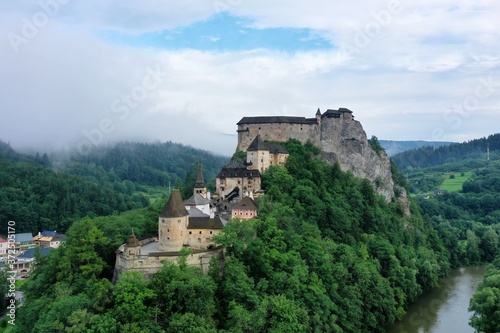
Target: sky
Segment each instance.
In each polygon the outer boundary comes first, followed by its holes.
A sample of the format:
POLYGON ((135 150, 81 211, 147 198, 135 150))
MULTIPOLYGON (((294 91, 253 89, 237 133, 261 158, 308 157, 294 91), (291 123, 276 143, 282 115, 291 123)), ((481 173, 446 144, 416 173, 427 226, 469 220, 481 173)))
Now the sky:
POLYGON ((500 132, 500 2, 491 0, 355 0, 347 1, 307 0, 185 0, 181 1, 149 0, 136 1, 128 0, 18 0, 0 2, 0 139, 19 149, 33 148, 39 150, 74 149, 83 155, 94 145, 122 140, 157 141, 173 141, 228 155, 236 148, 236 123, 244 116, 280 115, 313 117, 318 107, 322 112, 347 106, 362 124, 368 136, 388 140, 465 141, 500 132))

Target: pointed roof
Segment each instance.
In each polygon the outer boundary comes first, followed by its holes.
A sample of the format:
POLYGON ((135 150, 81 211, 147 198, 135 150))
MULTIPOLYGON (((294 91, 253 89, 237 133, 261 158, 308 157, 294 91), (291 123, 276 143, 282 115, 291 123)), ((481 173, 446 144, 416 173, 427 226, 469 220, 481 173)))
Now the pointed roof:
POLYGON ((201 163, 200 162, 198 166, 196 182, 194 187, 197 188, 203 188, 205 187, 204 178, 203 176, 201 163))
POLYGON ((185 208, 179 189, 174 189, 171 194, 169 199, 163 211, 161 212, 160 217, 170 218, 173 217, 181 217, 189 215, 185 208))
POLYGON ((132 233, 129 237, 127 241, 127 246, 130 247, 136 247, 140 246, 140 244, 136 237, 134 233, 132 233))
POLYGON ((317 117, 318 115, 321 116, 320 108, 318 108, 316 114, 317 117))
POLYGON ((259 134, 257 135, 248 148, 247 151, 256 151, 261 150, 268 151, 272 153, 289 154, 288 152, 281 144, 272 142, 267 142, 263 141, 259 134))
POLYGON ((257 210, 258 208, 258 206, 256 202, 251 198, 247 196, 248 197, 245 197, 239 202, 234 206, 233 205, 232 209, 241 210, 257 210))
POLYGON ((261 135, 257 135, 248 148, 247 151, 267 150, 268 150, 268 148, 267 146, 260 136, 261 135))

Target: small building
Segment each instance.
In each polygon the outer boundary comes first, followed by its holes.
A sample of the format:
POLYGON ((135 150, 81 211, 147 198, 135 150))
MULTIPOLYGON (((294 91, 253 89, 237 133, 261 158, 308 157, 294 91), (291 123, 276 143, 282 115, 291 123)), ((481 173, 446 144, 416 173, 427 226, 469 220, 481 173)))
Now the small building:
POLYGON ((13 269, 19 271, 24 272, 28 272, 36 264, 35 259, 36 261, 36 254, 38 250, 41 256, 45 256, 49 254, 54 248, 47 247, 45 248, 41 247, 39 248, 31 248, 18 255, 14 264, 13 265, 13 269))
POLYGON ((14 242, 16 251, 22 252, 28 249, 35 247, 33 235, 30 233, 19 233, 21 234, 16 234, 14 235, 15 243, 14 242))
POLYGON ((248 220, 252 218, 257 217, 258 207, 257 203, 251 198, 249 197, 244 197, 242 200, 232 207, 232 215, 231 213, 232 218, 239 218, 242 220, 248 220))
POLYGON ((61 244, 66 238, 66 234, 59 234, 55 231, 48 231, 46 230, 42 232, 37 233, 39 234, 34 237, 34 244, 41 247, 45 247, 58 248, 61 244))

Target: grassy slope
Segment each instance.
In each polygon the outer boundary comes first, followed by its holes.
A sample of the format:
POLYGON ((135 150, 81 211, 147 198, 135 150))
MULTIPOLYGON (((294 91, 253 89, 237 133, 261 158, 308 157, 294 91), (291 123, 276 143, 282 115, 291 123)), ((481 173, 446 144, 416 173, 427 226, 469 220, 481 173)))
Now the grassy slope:
POLYGON ((468 180, 472 175, 472 171, 468 171, 463 173, 463 177, 461 173, 457 173, 451 172, 445 174, 445 179, 438 189, 442 190, 445 190, 449 192, 457 192, 462 190, 462 186, 464 182, 468 180), (455 176, 455 178, 450 178, 451 174, 455 176))

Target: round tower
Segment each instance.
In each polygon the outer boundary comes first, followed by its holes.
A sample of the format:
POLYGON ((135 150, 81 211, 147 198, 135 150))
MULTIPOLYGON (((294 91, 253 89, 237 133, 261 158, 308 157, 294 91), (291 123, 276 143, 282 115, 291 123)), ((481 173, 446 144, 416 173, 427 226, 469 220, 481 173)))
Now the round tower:
POLYGON ((185 243, 187 235, 187 229, 189 221, 189 215, 184 205, 182 197, 178 189, 174 189, 171 194, 169 199, 164 209, 159 217, 159 229, 158 233, 159 245, 159 251, 164 251, 168 252, 175 251, 180 251, 185 243))

